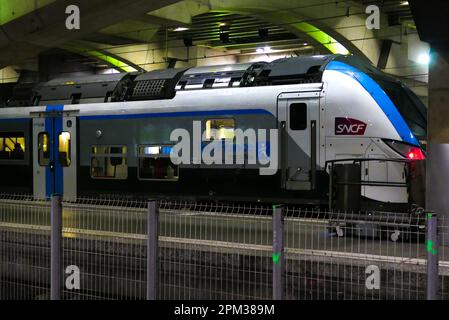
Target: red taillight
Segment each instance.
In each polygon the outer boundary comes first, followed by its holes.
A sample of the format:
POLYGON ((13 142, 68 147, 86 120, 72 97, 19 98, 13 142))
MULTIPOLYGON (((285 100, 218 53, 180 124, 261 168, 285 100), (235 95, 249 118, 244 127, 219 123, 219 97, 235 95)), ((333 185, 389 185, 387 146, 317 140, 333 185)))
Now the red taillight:
POLYGON ((417 160, 423 160, 426 158, 424 154, 420 148, 416 147, 411 147, 406 156, 408 159, 417 160))
POLYGON ((421 148, 417 146, 411 145, 410 144, 398 141, 386 139, 382 140, 396 152, 408 159, 415 160, 422 160, 426 159, 426 155, 425 154, 421 148))

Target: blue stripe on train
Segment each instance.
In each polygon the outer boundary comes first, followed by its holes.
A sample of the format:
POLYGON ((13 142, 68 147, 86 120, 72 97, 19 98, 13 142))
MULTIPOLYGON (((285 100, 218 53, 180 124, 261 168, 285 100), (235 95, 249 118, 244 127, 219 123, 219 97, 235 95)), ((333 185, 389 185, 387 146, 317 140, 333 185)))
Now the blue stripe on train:
POLYGON ((201 116, 228 115, 239 115, 260 114, 271 115, 271 113, 264 109, 228 109, 226 110, 195 111, 177 112, 149 113, 133 114, 102 115, 80 116, 80 120, 96 120, 119 119, 127 119, 150 118, 180 117, 185 117, 192 116, 190 117, 201 116))

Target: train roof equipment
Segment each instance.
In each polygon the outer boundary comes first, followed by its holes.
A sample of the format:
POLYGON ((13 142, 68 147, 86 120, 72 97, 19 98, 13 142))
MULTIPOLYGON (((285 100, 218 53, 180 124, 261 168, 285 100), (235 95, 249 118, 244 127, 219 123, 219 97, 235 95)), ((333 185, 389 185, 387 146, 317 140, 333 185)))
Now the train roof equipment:
POLYGON ((134 80, 133 88, 130 95, 127 99, 131 101, 143 100, 166 99, 172 99, 175 95, 175 86, 181 77, 188 68, 172 68, 168 69, 155 70, 138 75, 134 80))
POLYGON ((42 84, 38 85, 35 89, 34 105, 67 104, 92 103, 100 103, 118 101, 123 101, 128 90, 132 83, 133 74, 125 73, 110 74, 92 75, 80 77, 67 77, 54 79, 42 84))
MULTIPOLYGON (((330 62, 337 61, 345 63, 373 76, 380 83, 387 81, 400 84, 400 81, 384 73, 365 61, 352 55, 345 55, 333 54, 329 55, 304 56, 278 59, 271 62, 254 62, 187 68, 175 68, 155 70, 143 73, 122 73, 59 78, 37 85, 34 89, 34 94, 30 106, 61 104, 99 103, 123 101, 136 101, 174 98, 177 91, 196 90, 206 90, 216 88, 225 88, 317 83, 321 83, 323 74, 330 62)), ((19 106, 27 99, 22 97, 10 100, 21 100, 19 106)), ((10 101, 9 105, 14 105, 14 101, 10 101)))
POLYGON ((326 66, 336 55, 319 55, 317 56, 298 57, 277 59, 267 64, 261 72, 254 78, 253 85, 259 86, 266 85, 280 85, 306 83, 319 83, 322 79, 322 74, 326 66))
POLYGON ((187 70, 181 78, 176 87, 176 90, 205 89, 210 88, 237 87, 241 86, 242 80, 244 80, 247 75, 262 69, 267 64, 264 62, 256 62, 252 63, 244 63, 223 65, 198 67, 187 70))

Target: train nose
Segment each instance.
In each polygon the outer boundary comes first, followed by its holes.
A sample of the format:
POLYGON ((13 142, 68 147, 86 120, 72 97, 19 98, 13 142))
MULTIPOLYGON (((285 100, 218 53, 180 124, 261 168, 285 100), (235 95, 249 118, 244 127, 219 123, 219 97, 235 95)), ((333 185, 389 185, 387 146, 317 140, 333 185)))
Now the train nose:
POLYGON ((420 147, 408 144, 400 141, 384 139, 383 141, 391 148, 398 153, 404 157, 411 160, 422 160, 426 159, 426 156, 424 152, 420 147))

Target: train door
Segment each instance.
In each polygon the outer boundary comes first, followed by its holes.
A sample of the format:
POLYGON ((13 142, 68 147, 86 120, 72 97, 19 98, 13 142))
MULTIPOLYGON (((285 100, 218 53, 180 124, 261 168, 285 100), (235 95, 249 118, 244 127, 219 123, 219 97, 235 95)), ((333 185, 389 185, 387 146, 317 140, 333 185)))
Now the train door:
POLYGON ((63 114, 63 106, 49 106, 46 111, 33 118, 33 158, 34 194, 36 198, 47 198, 54 194, 58 194, 63 195, 65 200, 76 199, 77 168, 76 149, 76 118, 63 114))
POLYGON ((303 93, 295 93, 296 97, 278 101, 278 115, 281 126, 281 159, 282 181, 284 188, 292 190, 310 190, 314 189, 316 181, 316 165, 319 161, 319 138, 317 125, 319 124, 319 92, 305 92, 303 93))

